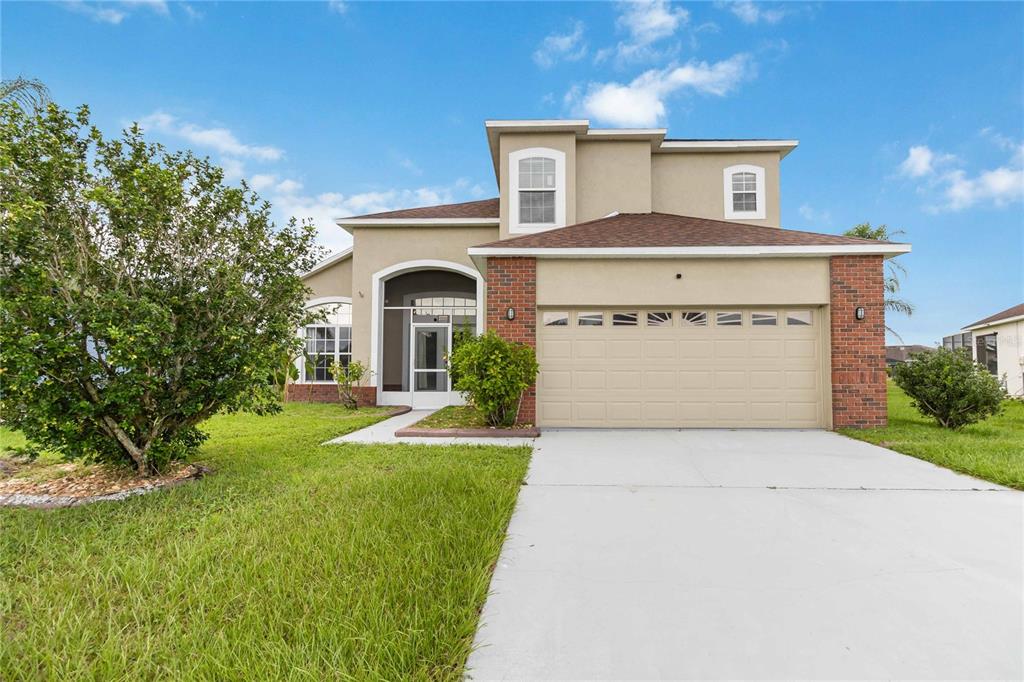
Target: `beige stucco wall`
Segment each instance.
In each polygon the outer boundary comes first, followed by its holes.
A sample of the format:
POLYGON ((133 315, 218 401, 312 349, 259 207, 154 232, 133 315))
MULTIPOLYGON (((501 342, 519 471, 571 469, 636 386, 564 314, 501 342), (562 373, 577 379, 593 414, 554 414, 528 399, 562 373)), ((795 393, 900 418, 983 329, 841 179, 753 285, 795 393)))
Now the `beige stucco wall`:
POLYGON ((331 296, 352 297, 352 258, 350 257, 334 264, 329 267, 306 278, 304 283, 311 289, 310 299, 331 296))
POLYGON ((645 213, 650 211, 652 206, 651 167, 651 146, 649 140, 635 141, 578 141, 576 145, 576 169, 577 176, 576 217, 578 223, 606 216, 613 212, 645 213))
POLYGON ((766 217, 762 220, 733 220, 744 223, 776 226, 780 226, 780 189, 779 170, 780 156, 778 152, 761 152, 717 153, 657 153, 652 155, 652 207, 654 211, 668 213, 725 220, 723 170, 728 167, 739 164, 749 164, 763 167, 765 171, 765 187, 766 217))
MULTIPOLYGON (((468 247, 497 240, 498 230, 494 227, 457 227, 429 226, 423 227, 355 228, 354 233, 354 249, 352 261, 353 339, 353 358, 369 365, 370 355, 372 307, 372 281, 374 273, 403 262, 419 260, 436 260, 452 262, 476 268, 467 254, 468 247)), ((376 386, 376 376, 369 383, 376 386)))
POLYGON ((576 133, 568 132, 557 133, 505 133, 500 136, 499 145, 500 238, 504 239, 511 236, 508 230, 509 214, 509 154, 517 150, 534 147, 544 147, 559 150, 565 154, 566 191, 566 225, 577 223, 576 212, 576 133))
POLYGON ((539 306, 562 306, 709 305, 820 305, 829 303, 829 264, 827 258, 737 258, 733 259, 539 259, 537 263, 537 300, 539 306))

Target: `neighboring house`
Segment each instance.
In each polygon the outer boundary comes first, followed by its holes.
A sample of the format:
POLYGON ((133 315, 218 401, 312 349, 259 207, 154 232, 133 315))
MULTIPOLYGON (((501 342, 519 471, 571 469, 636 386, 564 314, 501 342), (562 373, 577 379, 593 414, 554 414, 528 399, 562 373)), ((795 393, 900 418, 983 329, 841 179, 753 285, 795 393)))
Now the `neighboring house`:
POLYGON ((489 330, 536 347, 541 374, 522 402, 519 419, 547 427, 758 427, 815 428, 876 426, 886 422, 883 280, 883 259, 910 251, 910 245, 780 229, 780 161, 798 145, 794 140, 668 140, 663 129, 592 129, 586 120, 486 121, 487 140, 499 191, 499 198, 337 219, 338 226, 352 234, 353 248, 326 260, 306 275, 312 306, 328 306, 332 319, 304 330, 311 359, 290 394, 299 399, 336 399, 327 366, 335 360, 359 359, 374 372, 362 398, 367 402, 433 407, 459 402, 446 370, 446 358, 456 329, 489 330))
POLYGON ((972 335, 974 343, 969 343, 974 359, 1003 381, 1007 392, 1013 397, 1024 397, 1024 303, 1022 303, 963 327, 963 331, 972 335))
POLYGON ((897 345, 893 346, 886 346, 885 350, 886 360, 886 364, 890 366, 907 362, 911 356, 924 351, 933 350, 932 348, 922 345, 897 345))

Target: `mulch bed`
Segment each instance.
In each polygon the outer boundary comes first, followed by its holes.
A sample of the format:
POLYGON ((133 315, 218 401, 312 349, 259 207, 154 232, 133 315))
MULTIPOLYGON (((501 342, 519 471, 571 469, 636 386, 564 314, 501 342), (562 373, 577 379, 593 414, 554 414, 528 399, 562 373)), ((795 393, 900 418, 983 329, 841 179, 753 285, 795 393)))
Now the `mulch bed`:
POLYGON ((125 470, 103 465, 86 465, 75 463, 65 463, 40 466, 29 460, 17 458, 7 458, 0 461, 0 506, 26 506, 40 508, 66 507, 108 500, 118 500, 174 486, 200 478, 211 471, 200 464, 181 463, 174 464, 162 475, 143 478, 125 470), (39 473, 44 469, 54 477, 39 480, 39 473))

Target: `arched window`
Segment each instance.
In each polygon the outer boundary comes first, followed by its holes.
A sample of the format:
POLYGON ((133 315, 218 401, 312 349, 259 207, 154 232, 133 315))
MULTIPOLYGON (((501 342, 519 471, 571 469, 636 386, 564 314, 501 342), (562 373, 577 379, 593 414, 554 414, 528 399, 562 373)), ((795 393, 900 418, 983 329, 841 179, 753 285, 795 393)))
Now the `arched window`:
POLYGON ((512 152, 509 156, 510 188, 510 211, 509 232, 535 232, 565 225, 565 154, 559 150, 544 148, 529 148, 512 152))
POLYGON ((726 218, 761 219, 765 218, 765 204, 764 169, 758 166, 746 165, 737 165, 724 169, 724 186, 725 200, 724 213, 726 218))
POLYGON ((324 313, 324 318, 306 326, 302 332, 305 341, 304 356, 299 359, 300 373, 300 381, 306 383, 335 381, 330 369, 335 362, 347 367, 352 358, 351 303, 345 302, 332 302, 309 306, 307 310, 324 313))

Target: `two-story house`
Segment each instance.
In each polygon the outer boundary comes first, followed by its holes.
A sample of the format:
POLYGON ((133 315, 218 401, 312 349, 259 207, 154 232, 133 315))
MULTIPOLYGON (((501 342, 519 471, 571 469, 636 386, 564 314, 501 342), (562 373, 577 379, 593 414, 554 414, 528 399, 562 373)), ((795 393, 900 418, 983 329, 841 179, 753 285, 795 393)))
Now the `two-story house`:
POLYGON ((593 129, 586 120, 497 120, 484 124, 500 196, 494 199, 337 219, 336 224, 352 234, 353 248, 325 260, 305 276, 313 306, 328 306, 329 322, 304 329, 309 357, 291 394, 298 399, 329 399, 336 395, 327 366, 357 358, 374 372, 362 397, 368 402, 429 407, 459 402, 446 370, 446 356, 459 329, 490 330, 536 347, 541 374, 523 402, 519 418, 542 427, 736 427, 825 428, 886 423, 883 281, 883 259, 910 251, 910 246, 780 228, 780 163, 797 145, 796 140, 700 140, 667 138, 665 129, 593 129))

